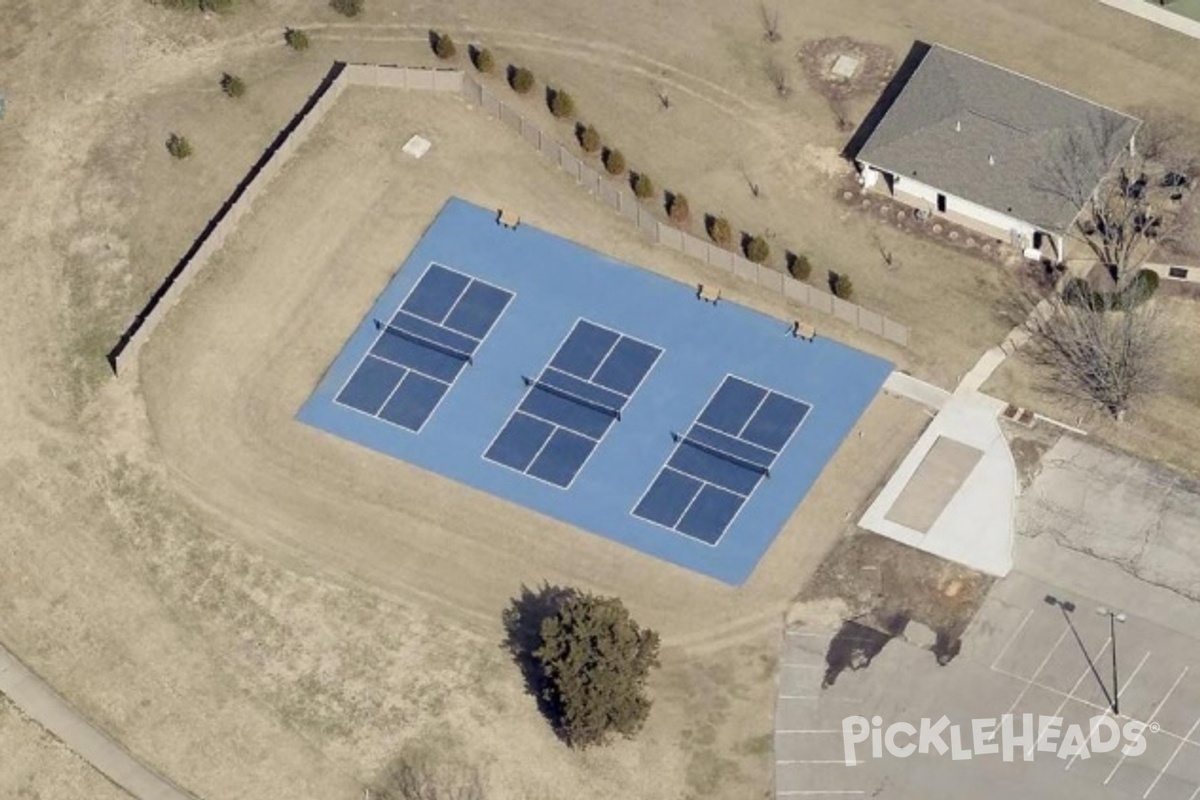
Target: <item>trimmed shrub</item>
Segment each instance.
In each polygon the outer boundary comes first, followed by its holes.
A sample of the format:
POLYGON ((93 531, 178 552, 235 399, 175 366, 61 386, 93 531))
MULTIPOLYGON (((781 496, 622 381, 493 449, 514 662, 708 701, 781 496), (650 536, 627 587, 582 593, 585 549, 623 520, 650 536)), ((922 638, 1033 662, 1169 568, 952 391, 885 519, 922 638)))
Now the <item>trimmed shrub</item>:
POLYGON ((1141 304, 1154 295, 1158 288, 1161 277, 1153 270, 1143 269, 1138 271, 1125 290, 1128 297, 1127 307, 1133 307, 1141 304))
POLYGON ((510 65, 508 72, 508 78, 511 88, 519 94, 527 94, 534 88, 535 80, 533 73, 527 68, 510 65))
POLYGON ((614 176, 618 176, 624 173, 626 168, 626 163, 624 157, 620 150, 609 148, 604 148, 602 155, 602 161, 608 173, 614 176))
POLYGON ((288 28, 285 32, 285 42, 289 47, 295 51, 301 51, 306 50, 309 46, 309 38, 303 30, 288 28))
POLYGON ((478 71, 484 73, 491 73, 494 69, 494 59, 489 49, 472 46, 469 51, 470 57, 473 64, 478 71))
POLYGON ((228 73, 224 73, 221 79, 220 84, 222 91, 228 96, 232 98, 237 98, 243 96, 246 90, 245 82, 239 77, 228 73))
POLYGON ((651 198, 655 191, 655 187, 649 176, 643 173, 637 173, 632 175, 631 187, 638 198, 643 199, 651 198))
POLYGON ((166 148, 170 155, 179 160, 186 159, 191 155, 193 151, 189 141, 184 137, 175 133, 171 133, 166 141, 166 148))
POLYGON ((708 234, 713 242, 723 247, 728 247, 732 240, 732 229, 727 219, 723 217, 709 217, 706 226, 708 234))
POLYGON ((786 255, 786 265, 789 273, 795 280, 805 281, 810 277, 812 269, 811 264, 806 255, 788 252, 786 255))
POLYGON ((449 34, 439 33, 436 32, 431 34, 433 51, 439 59, 447 60, 453 58, 457 53, 457 49, 455 44, 449 34))
POLYGON ((575 112, 575 105, 572 96, 568 93, 562 90, 552 89, 547 89, 547 95, 548 107, 553 115, 558 118, 563 119, 573 116, 575 112))
POLYGON ((330 6, 339 13, 347 17, 353 17, 357 16, 362 12, 364 5, 364 0, 330 0, 330 6))
POLYGON ((853 285, 851 279, 845 274, 830 271, 829 276, 829 283, 830 289, 834 296, 844 300, 850 300, 853 295, 853 285))
POLYGON ((590 124, 586 126, 577 126, 577 138, 583 150, 588 153, 595 153, 601 150, 602 143, 600 135, 594 126, 590 124))
POLYGON ((762 263, 766 261, 770 254, 770 245, 763 236, 752 236, 745 242, 744 253, 747 259, 755 263, 762 263))
POLYGON ((687 197, 681 193, 673 193, 668 195, 666 206, 669 219, 673 222, 681 225, 687 222, 690 216, 690 211, 687 197))

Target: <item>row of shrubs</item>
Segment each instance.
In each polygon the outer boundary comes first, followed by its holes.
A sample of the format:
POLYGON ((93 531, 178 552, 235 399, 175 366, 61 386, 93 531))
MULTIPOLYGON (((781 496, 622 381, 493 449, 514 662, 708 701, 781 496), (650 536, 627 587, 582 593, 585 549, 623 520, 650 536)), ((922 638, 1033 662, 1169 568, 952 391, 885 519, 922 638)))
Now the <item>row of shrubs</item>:
MULTIPOLYGON (((595 125, 576 122, 575 137, 584 153, 591 155, 598 154, 605 171, 617 178, 628 171, 630 187, 639 199, 649 199, 656 194, 657 188, 651 178, 643 172, 629 170, 624 156, 619 149, 605 145, 595 125)), ((551 114, 558 119, 570 119, 577 113, 573 97, 564 90, 547 85, 545 101, 551 114)), ((674 224, 681 226, 688 224, 691 214, 687 196, 666 190, 663 194, 665 213, 674 224)), ((710 239, 721 247, 730 248, 734 243, 733 228, 727 219, 721 216, 705 215, 705 228, 710 239)), ((517 94, 527 95, 537 86, 534 74, 527 67, 511 64, 505 70, 505 80, 517 94)), ((771 246, 764 236, 743 234, 740 243, 740 249, 747 259, 755 263, 763 263, 771 256, 771 246)), ((488 48, 470 44, 467 57, 480 73, 493 74, 496 70, 496 60, 488 48)), ((444 60, 455 58, 457 47, 449 34, 431 30, 430 43, 435 55, 444 60)), ((787 251, 784 258, 789 275, 798 280, 808 280, 812 269, 806 256, 787 251)), ((848 276, 830 272, 830 289, 837 296, 847 300, 854 289, 848 276)))

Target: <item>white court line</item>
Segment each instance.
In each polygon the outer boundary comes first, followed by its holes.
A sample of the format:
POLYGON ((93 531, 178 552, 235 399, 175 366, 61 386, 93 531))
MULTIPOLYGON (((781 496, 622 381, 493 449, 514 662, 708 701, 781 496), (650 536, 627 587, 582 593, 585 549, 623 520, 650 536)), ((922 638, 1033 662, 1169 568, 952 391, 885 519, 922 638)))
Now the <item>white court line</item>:
MULTIPOLYGON (((1149 718, 1145 723, 1148 728, 1164 705, 1176 689, 1191 667, 1185 666, 1168 691, 1153 710, 1149 718)), ((1104 780, 1102 784, 1107 785, 1123 763, 1126 757, 1123 753, 1117 763, 1104 780)))
POLYGON ((1011 645, 1015 642, 1034 613, 1033 609, 1029 609, 1016 630, 1004 645, 990 666, 994 669, 1006 653, 1011 645))
POLYGON ((1190 741, 1190 737, 1200 725, 1200 716, 1185 735, 1184 740, 1179 743, 1171 756, 1142 796, 1143 800, 1146 800, 1157 784, 1163 775, 1179 754, 1185 744, 1190 741))
MULTIPOLYGON (((1126 690, 1150 656, 1150 651, 1147 651, 1142 658, 1138 665, 1117 692, 1117 700, 1121 698, 1126 690)), ((1065 771, 1070 769, 1073 764, 1079 757, 1083 750, 1078 750, 1071 758, 1065 767, 1065 771)), ((1088 739, 1090 742, 1095 733, 1097 723, 1090 723, 1088 739)), ((1101 718, 1108 717, 1111 713, 1111 709, 1105 711, 1101 718)))

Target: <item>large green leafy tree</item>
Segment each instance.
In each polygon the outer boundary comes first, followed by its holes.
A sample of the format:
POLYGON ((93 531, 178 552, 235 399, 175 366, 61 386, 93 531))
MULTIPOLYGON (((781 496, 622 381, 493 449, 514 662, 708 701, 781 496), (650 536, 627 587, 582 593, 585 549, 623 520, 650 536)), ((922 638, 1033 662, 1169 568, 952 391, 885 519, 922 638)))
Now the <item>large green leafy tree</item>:
POLYGON ((658 667, 659 637, 654 631, 640 628, 619 599, 571 592, 540 624, 540 645, 533 653, 544 675, 543 697, 556 717, 563 736, 571 746, 582 748, 604 743, 613 733, 632 738, 642 727, 652 706, 645 685, 651 669, 658 667))

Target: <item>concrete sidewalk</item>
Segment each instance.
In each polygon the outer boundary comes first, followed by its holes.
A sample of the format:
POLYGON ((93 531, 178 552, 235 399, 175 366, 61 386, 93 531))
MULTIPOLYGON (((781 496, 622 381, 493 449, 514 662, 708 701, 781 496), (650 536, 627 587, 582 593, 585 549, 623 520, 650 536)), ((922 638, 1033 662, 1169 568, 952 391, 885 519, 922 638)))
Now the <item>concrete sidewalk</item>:
POLYGON ((1196 39, 1200 39, 1200 23, 1189 18, 1142 0, 1099 0, 1103 4, 1130 14, 1196 39))
POLYGON ((0 689, 24 714, 38 723, 121 788, 139 800, 195 800, 197 799, 137 760, 118 743, 86 719, 6 649, 0 647, 0 689))

